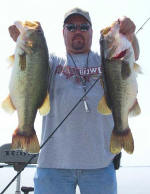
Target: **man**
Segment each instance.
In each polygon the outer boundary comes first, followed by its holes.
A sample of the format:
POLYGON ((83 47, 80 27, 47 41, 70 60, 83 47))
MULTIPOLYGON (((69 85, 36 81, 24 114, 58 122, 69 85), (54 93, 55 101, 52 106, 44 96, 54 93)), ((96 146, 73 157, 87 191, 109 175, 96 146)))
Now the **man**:
MULTIPOLYGON (((117 192, 116 176, 113 162, 114 156, 109 150, 110 137, 113 127, 113 119, 111 115, 107 116, 102 115, 97 112, 97 106, 99 101, 103 95, 103 89, 100 83, 98 81, 94 87, 80 103, 77 107, 67 119, 54 134, 41 150, 39 155, 38 166, 34 180, 35 186, 35 194, 75 194, 76 186, 79 185, 81 194, 116 194, 117 192)), ((65 117, 76 103, 100 75, 100 56, 97 54, 91 51, 92 37, 92 23, 88 12, 77 8, 74 8, 65 14, 63 30, 64 40, 66 47, 66 55, 63 59, 53 55, 50 55, 50 65, 51 69, 50 82, 50 90, 51 110, 49 114, 43 118, 42 133, 42 138, 41 142, 42 144, 65 117)), ((135 25, 129 18, 123 17, 118 20, 120 24, 120 32, 127 36, 132 43, 134 50, 136 59, 138 59, 139 53, 138 43, 134 34, 135 30, 135 25)), ((10 34, 16 42, 18 34, 16 27, 12 26, 9 28, 10 34)))

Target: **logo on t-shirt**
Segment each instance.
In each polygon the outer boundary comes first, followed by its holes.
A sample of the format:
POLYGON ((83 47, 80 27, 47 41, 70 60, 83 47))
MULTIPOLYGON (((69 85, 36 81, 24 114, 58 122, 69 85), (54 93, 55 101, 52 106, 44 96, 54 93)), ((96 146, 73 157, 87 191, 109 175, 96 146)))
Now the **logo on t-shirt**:
POLYGON ((101 68, 100 66, 94 67, 82 68, 78 68, 67 66, 58 65, 55 71, 55 74, 62 74, 67 78, 65 79, 70 79, 71 77, 75 77, 76 81, 79 82, 81 81, 80 77, 84 78, 86 81, 90 81, 91 76, 93 78, 97 78, 101 73, 101 68))

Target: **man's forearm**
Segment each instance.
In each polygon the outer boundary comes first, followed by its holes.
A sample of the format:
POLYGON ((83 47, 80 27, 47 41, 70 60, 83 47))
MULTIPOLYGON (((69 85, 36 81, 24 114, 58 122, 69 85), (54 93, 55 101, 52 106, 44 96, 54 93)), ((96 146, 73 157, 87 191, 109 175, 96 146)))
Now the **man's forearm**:
POLYGON ((134 52, 135 58, 135 60, 138 60, 140 51, 139 46, 138 40, 137 39, 135 33, 131 33, 133 34, 127 35, 128 40, 131 42, 134 52))
POLYGON ((139 44, 135 34, 134 34, 132 38, 132 42, 131 42, 133 47, 135 56, 135 60, 138 60, 140 51, 139 46, 139 44))

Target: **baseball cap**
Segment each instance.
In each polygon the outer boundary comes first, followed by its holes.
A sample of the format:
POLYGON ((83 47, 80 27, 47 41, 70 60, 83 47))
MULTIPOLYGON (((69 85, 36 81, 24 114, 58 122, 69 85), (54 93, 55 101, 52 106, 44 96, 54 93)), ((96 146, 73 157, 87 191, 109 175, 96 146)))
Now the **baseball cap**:
POLYGON ((90 13, 82 9, 78 8, 74 8, 65 13, 64 18, 64 23, 65 25, 66 21, 70 16, 75 15, 81 15, 82 16, 92 25, 91 19, 89 14, 90 13))

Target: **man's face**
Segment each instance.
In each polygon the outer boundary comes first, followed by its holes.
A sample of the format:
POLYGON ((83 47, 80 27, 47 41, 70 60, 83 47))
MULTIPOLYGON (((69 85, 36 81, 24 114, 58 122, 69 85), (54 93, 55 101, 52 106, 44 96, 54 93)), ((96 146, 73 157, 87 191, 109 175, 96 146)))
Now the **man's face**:
POLYGON ((83 17, 79 15, 74 15, 69 17, 65 25, 64 26, 63 32, 64 38, 65 43, 67 52, 71 54, 88 53, 90 51, 92 42, 92 29, 90 25, 87 20, 83 17), (74 31, 70 31, 67 29, 67 25, 71 25, 69 24, 73 24, 77 25, 77 29, 74 31), (85 24, 89 25, 89 29, 86 31, 84 31, 80 30, 80 25, 82 25, 85 24))

